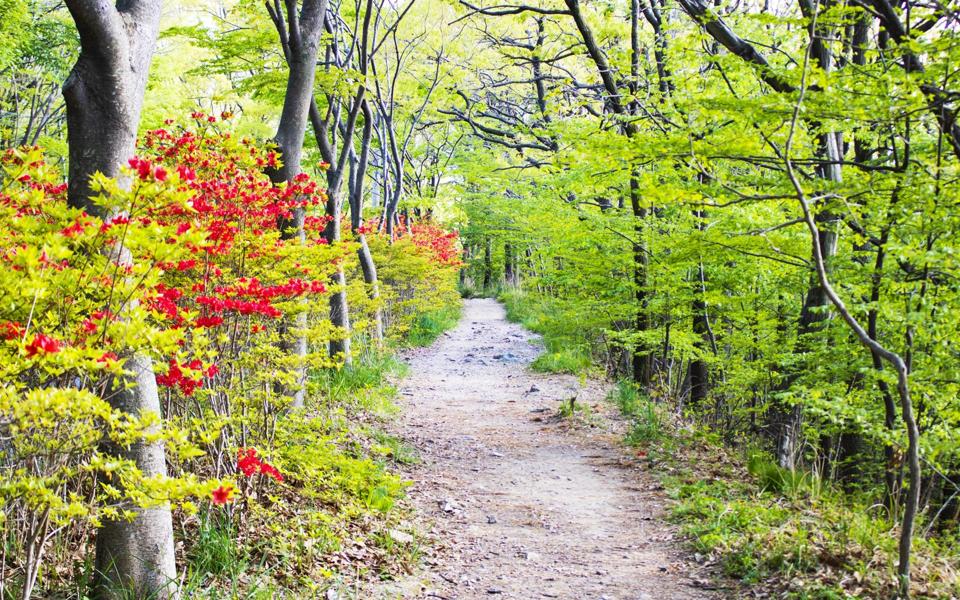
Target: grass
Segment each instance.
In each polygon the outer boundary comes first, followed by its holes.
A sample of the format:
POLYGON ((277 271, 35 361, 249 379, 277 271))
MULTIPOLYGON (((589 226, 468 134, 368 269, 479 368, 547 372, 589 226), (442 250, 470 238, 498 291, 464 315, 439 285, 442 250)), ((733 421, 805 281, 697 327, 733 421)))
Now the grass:
POLYGON ((593 370, 594 362, 587 339, 578 336, 579 329, 568 325, 570 320, 547 302, 534 301, 529 295, 517 290, 500 293, 499 299, 505 306, 508 320, 523 325, 526 329, 542 335, 545 351, 532 363, 531 368, 537 372, 583 374, 593 370))
POLYGON ((378 445, 375 449, 378 453, 387 458, 394 464, 411 465, 419 464, 420 460, 419 454, 415 447, 394 436, 382 431, 376 431, 373 436, 378 445))
POLYGON ((631 426, 625 440, 629 445, 638 446, 654 442, 659 442, 665 440, 665 417, 663 409, 642 394, 632 382, 621 380, 611 391, 608 399, 614 402, 618 407, 621 413, 630 420, 631 426))
POLYGON ((416 347, 426 347, 432 345, 435 340, 446 331, 456 326, 459 321, 461 313, 460 306, 448 307, 420 314, 412 324, 406 339, 408 345, 416 347))
POLYGON ((546 373, 567 373, 576 374, 581 373, 590 368, 592 364, 592 359, 580 349, 576 348, 564 348, 556 351, 552 351, 548 349, 534 360, 530 367, 535 371, 546 373))
POLYGON ((503 287, 502 282, 498 282, 486 288, 479 284, 469 281, 465 283, 462 282, 458 283, 458 290, 462 298, 466 299, 475 298, 498 298, 503 292, 503 287))
MULTIPOLYGON (((718 444, 709 433, 677 430, 667 422, 661 438, 644 443, 648 453, 659 467, 656 471, 673 503, 669 519, 680 526, 694 551, 717 562, 724 573, 754 590, 762 590, 774 597, 810 600, 861 598, 894 598, 898 529, 880 508, 846 494, 810 473, 782 469, 758 452, 731 451, 718 444)), ((914 557, 914 598, 955 598, 960 589, 955 565, 960 546, 938 547, 935 541, 916 537, 914 557)))
POLYGON ((357 358, 350 364, 337 369, 323 369, 313 373, 309 385, 312 398, 321 398, 328 406, 349 406, 368 411, 379 416, 389 416, 397 412, 392 400, 397 392, 391 381, 406 376, 408 366, 391 354, 371 352, 357 358))
MULTIPOLYGON (((894 598, 895 572, 898 526, 887 518, 884 510, 844 493, 809 472, 781 469, 760 450, 729 450, 709 431, 676 427, 661 404, 651 402, 630 382, 619 382, 608 397, 631 422, 624 442, 641 448, 672 501, 669 518, 680 527, 692 550, 719 565, 723 573, 753 590, 770 596, 802 600, 894 598)), ((917 538, 914 543, 914 598, 957 598, 960 588, 956 565, 960 544, 917 538)))

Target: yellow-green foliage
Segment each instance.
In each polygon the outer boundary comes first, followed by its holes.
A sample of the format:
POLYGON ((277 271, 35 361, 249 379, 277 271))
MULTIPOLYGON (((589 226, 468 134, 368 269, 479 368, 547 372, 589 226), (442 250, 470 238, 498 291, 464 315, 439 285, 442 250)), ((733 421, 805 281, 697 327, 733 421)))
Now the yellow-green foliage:
POLYGON ((378 274, 384 286, 381 292, 385 308, 384 319, 390 336, 396 341, 416 332, 417 327, 436 329, 428 320, 439 321, 442 328, 450 328, 450 314, 457 314, 461 301, 456 285, 457 264, 445 265, 438 263, 431 249, 418 245, 411 237, 403 237, 391 243, 385 236, 376 235, 368 238, 371 251, 378 262, 378 274))
POLYGON ((211 561, 251 561, 262 578, 298 589, 319 585, 336 570, 323 558, 345 543, 360 543, 391 523, 405 484, 388 470, 369 428, 356 426, 362 410, 382 410, 393 389, 382 375, 389 364, 368 359, 381 351, 364 342, 357 345, 357 367, 345 367, 327 353, 328 341, 348 335, 329 322, 329 278, 341 263, 350 275, 348 289, 357 340, 364 338, 378 306, 385 311, 390 340, 406 341, 424 315, 446 310, 447 326, 458 305, 455 259, 439 260, 434 248, 404 237, 391 244, 372 235, 374 256, 383 273, 380 300, 370 300, 359 271, 355 242, 319 243, 320 218, 313 220, 305 241, 283 239, 275 224, 288 199, 319 198, 323 193, 309 181, 297 182, 298 188, 274 187, 262 171, 271 154, 203 123, 200 131, 181 127, 149 132, 142 157, 131 162, 128 187, 98 175, 93 184, 107 221, 67 206, 60 176, 35 148, 3 154, 0 184, 0 400, 0 524, 7 560, 0 575, 18 591, 17 573, 39 566, 38 592, 59 593, 81 575, 70 563, 87 549, 101 521, 132 516, 138 508, 171 505, 177 530, 200 533, 181 539, 190 583, 202 587, 237 570, 211 561), (162 412, 129 413, 109 404, 114 393, 134 384, 125 366, 132 357, 153 362, 162 412), (147 441, 165 446, 169 476, 149 476, 115 452, 147 441), (289 392, 298 389, 300 368, 309 364, 307 409, 291 412, 289 392), (302 359, 286 351, 292 338, 303 334, 310 352, 302 359), (255 466, 245 472, 237 457, 255 450, 255 466), (373 372, 361 386, 360 365, 373 372), (323 382, 340 379, 339 392, 323 382))

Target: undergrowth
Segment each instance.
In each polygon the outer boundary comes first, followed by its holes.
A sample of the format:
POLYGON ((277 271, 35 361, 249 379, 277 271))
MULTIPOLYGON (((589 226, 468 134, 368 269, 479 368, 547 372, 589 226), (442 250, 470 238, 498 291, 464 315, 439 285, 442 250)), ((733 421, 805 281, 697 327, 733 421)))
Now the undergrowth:
POLYGON ((446 331, 454 327, 460 319, 460 306, 450 306, 422 313, 415 318, 406 339, 407 345, 418 347, 426 347, 432 345, 435 340, 446 331))
MULTIPOLYGON (((664 404, 649 401, 629 382, 619 382, 608 397, 631 422, 625 441, 639 449, 673 501, 669 517, 679 526, 699 560, 717 563, 724 574, 753 589, 797 600, 815 600, 893 598, 896 590, 895 577, 898 529, 882 508, 848 495, 811 473, 781 469, 758 451, 731 451, 709 430, 690 430, 671 418, 664 404)), ((960 593, 957 568, 960 546, 951 538, 924 539, 915 539, 913 598, 951 598, 960 593)))
POLYGON ((594 362, 591 353, 589 340, 583 336, 580 329, 571 326, 569 320, 576 317, 563 311, 557 305, 544 300, 533 301, 528 295, 518 290, 510 290, 500 294, 499 298, 505 307, 508 320, 522 325, 527 329, 541 335, 545 350, 530 366, 537 372, 582 374, 592 370, 594 362))
MULTIPOLYGON (((290 414, 276 422, 276 444, 283 452, 274 458, 289 473, 297 473, 296 479, 273 494, 248 499, 244 528, 237 527, 230 512, 210 511, 183 522, 193 539, 182 561, 185 566, 184 597, 211 599, 243 598, 248 599, 319 597, 333 589, 341 597, 352 597, 358 581, 389 579, 410 570, 422 554, 421 543, 414 532, 404 531, 409 509, 402 503, 407 485, 395 472, 397 466, 414 464, 420 460, 415 448, 383 429, 384 419, 395 415, 396 381, 407 374, 407 365, 391 353, 369 351, 338 369, 317 369, 309 376, 308 389, 313 401, 308 412, 290 414)), ((456 323, 459 312, 455 306, 422 315, 409 330, 408 344, 427 344, 456 323)))

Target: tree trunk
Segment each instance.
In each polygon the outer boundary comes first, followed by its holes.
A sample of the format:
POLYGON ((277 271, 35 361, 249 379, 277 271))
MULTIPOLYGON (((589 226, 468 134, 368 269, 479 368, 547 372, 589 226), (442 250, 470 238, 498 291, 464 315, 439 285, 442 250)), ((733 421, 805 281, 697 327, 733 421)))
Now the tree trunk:
POLYGON ((376 266, 371 253, 364 234, 359 234, 360 247, 358 250, 358 256, 365 283, 368 287, 368 292, 370 299, 376 303, 374 314, 374 336, 378 349, 382 349, 384 340, 384 327, 383 312, 379 300, 380 296, 378 279, 376 266))
MULTIPOLYGON (((282 163, 279 168, 267 170, 273 183, 289 183, 300 173, 305 132, 313 97, 317 56, 328 0, 304 0, 302 10, 297 15, 295 3, 286 5, 286 21, 279 0, 274 0, 273 4, 267 1, 267 8, 278 32, 289 71, 282 110, 277 132, 274 138, 282 163)), ((288 391, 292 408, 301 408, 305 405, 306 361, 308 342, 305 332, 308 326, 306 311, 295 316, 292 330, 286 326, 281 329, 287 333, 282 341, 285 350, 298 358, 296 385, 288 391)), ((305 240, 304 226, 305 208, 297 207, 291 220, 281 219, 278 223, 282 239, 298 239, 302 244, 305 240)))
POLYGON ((492 238, 487 238, 485 242, 484 251, 483 276, 483 280, 482 280, 484 294, 490 290, 492 283, 492 238))
MULTIPOLYGON (((110 216, 90 200, 90 177, 97 171, 111 177, 118 177, 122 165, 133 156, 146 82, 159 28, 161 0, 147 0, 118 4, 80 0, 68 0, 67 5, 76 24, 81 42, 81 53, 63 87, 67 115, 69 163, 68 204, 102 218, 110 216)), ((128 597, 130 593, 162 600, 178 596, 172 521, 169 506, 136 509, 133 520, 106 521, 97 533, 93 596, 106 599, 128 597)), ((161 409, 151 360, 148 356, 133 355, 125 358, 125 369, 133 375, 125 379, 107 397, 113 409, 133 415, 160 415, 161 409)), ((106 447, 106 451, 133 461, 145 476, 166 477, 165 451, 162 442, 141 440, 127 448, 106 447)))
POLYGON ((512 245, 509 243, 504 243, 504 264, 504 282, 509 287, 515 287, 517 284, 517 280, 515 266, 515 259, 512 245))
MULTIPOLYGON (((173 527, 169 505, 139 509, 133 521, 121 520, 106 521, 97 534, 93 594, 96 599, 119 600, 132 597, 168 599, 178 597, 178 585, 175 563, 173 527)), ((116 409, 135 415, 160 414, 161 409, 155 377, 149 357, 134 356, 126 360, 124 369, 133 373, 132 381, 136 387, 125 387, 130 381, 124 381, 109 393, 111 405, 116 409)), ((134 461, 145 475, 163 477, 167 475, 164 449, 162 443, 139 441, 127 448, 108 447, 110 454, 134 461)))
MULTIPOLYGON (((331 280, 336 289, 332 294, 329 302, 331 323, 342 330, 344 338, 331 340, 329 344, 329 352, 331 356, 341 355, 345 364, 350 364, 352 360, 351 349, 351 330, 347 297, 345 272, 341 262, 331 280)), ((333 245, 341 242, 341 221, 339 217, 342 205, 338 192, 333 192, 328 197, 326 211, 328 215, 337 215, 326 225, 324 236, 329 244, 333 245)))
MULTIPOLYGON (((644 229, 647 212, 642 205, 637 174, 633 170, 630 180, 630 194, 631 206, 634 222, 634 239, 632 247, 633 259, 633 274, 634 294, 636 314, 634 327, 637 333, 643 335, 649 328, 648 304, 647 291, 647 272, 648 262, 647 249, 644 239, 644 229)), ((634 349, 633 358, 633 373, 634 381, 645 390, 649 390, 652 381, 653 361, 652 354, 647 347, 639 347, 642 342, 638 342, 638 347, 634 349)))
MULTIPOLYGON (((368 101, 364 99, 361 106, 364 117, 364 121, 361 138, 361 150, 360 155, 351 171, 352 179, 350 190, 350 200, 351 222, 354 232, 359 232, 362 225, 363 216, 363 189, 366 170, 368 165, 372 135, 373 117, 368 101)), ((360 246, 357 253, 369 297, 374 303, 374 337, 377 348, 382 350, 384 339, 384 331, 383 312, 379 302, 380 292, 376 266, 364 233, 358 233, 358 239, 360 246)))
MULTIPOLYGON (((774 406, 772 410, 772 428, 776 443, 776 460, 781 467, 793 470, 800 453, 803 411, 800 404, 789 406, 774 406)), ((798 347, 801 352, 811 343, 809 337, 822 329, 829 316, 827 309, 831 302, 816 272, 810 275, 810 282, 801 311, 798 329, 798 347)), ((841 133, 827 132, 818 135, 818 155, 823 162, 816 169, 817 177, 824 181, 842 182, 841 164, 843 156, 841 133)), ((818 225, 818 247, 828 274, 837 249, 837 227, 840 219, 826 208, 816 214, 815 219, 818 225)), ((811 55, 819 68, 828 73, 832 70, 833 57, 829 46, 824 42, 832 33, 829 29, 818 26, 810 31, 811 55)), ((818 6, 808 0, 800 0, 801 11, 809 20, 818 6)), ((782 387, 788 388, 792 378, 788 377, 782 387)))

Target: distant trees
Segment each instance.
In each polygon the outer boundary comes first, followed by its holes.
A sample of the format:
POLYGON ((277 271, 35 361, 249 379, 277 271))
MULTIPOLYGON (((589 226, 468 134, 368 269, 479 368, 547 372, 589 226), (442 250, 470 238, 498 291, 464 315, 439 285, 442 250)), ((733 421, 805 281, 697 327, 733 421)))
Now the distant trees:
POLYGON ((933 342, 956 325, 956 312, 943 306, 958 291, 942 258, 955 237, 941 226, 956 219, 944 202, 956 170, 954 105, 947 98, 959 83, 942 69, 953 60, 953 12, 909 2, 844 5, 807 2, 771 8, 759 19, 759 8, 683 0, 672 14, 657 0, 620 3, 606 11, 572 0, 556 5, 462 3, 483 42, 482 59, 495 64, 458 86, 459 98, 444 110, 470 134, 475 153, 463 152, 467 214, 466 245, 477 249, 466 279, 482 280, 492 264, 524 282, 523 291, 555 317, 540 324, 562 341, 605 360, 615 374, 631 376, 648 395, 673 399, 691 417, 723 432, 726 437, 764 445, 781 469, 812 471, 876 493, 902 525, 899 577, 906 582, 914 516, 925 509, 942 520, 960 483, 950 474, 960 457, 943 443, 959 423, 951 417, 959 400, 947 351, 933 342), (531 248, 512 274, 515 248, 531 248), (925 456, 935 456, 934 472, 921 468, 925 456), (485 257, 482 248, 505 249, 485 257), (787 28, 797 18, 807 25, 787 28))

